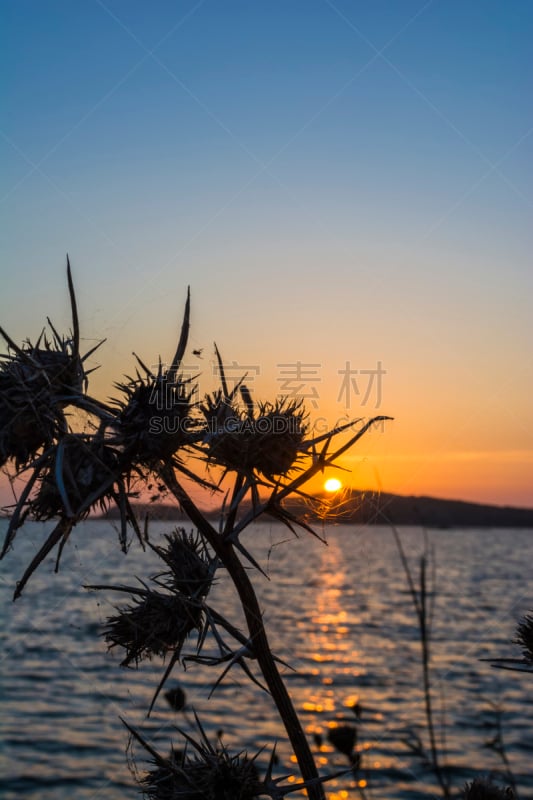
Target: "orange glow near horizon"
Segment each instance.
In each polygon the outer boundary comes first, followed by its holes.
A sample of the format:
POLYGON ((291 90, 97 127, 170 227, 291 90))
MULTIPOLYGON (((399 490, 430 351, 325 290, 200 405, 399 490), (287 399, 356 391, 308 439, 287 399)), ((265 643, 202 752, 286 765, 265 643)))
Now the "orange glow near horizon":
MULTIPOLYGON (((493 423, 491 407, 481 408, 475 416, 466 414, 462 424, 458 424, 458 407, 441 407, 437 416, 425 412, 422 406, 436 407, 431 391, 414 382, 411 387, 412 397, 407 397, 407 389, 400 379, 394 387, 391 380, 390 390, 378 411, 394 415, 395 419, 374 425, 348 450, 342 453, 336 465, 340 469, 320 471, 301 488, 310 494, 323 495, 325 490, 334 499, 335 492, 355 490, 431 497, 489 504, 533 508, 533 489, 530 478, 533 467, 533 442, 530 431, 522 427, 513 433, 511 427, 493 423), (340 480, 340 486, 329 481, 340 480)), ((337 425, 345 423, 349 412, 355 419, 364 408, 345 409, 339 405, 334 376, 321 386, 319 407, 310 413, 310 428, 306 438, 320 437, 337 425)), ((279 393, 279 386, 265 375, 265 380, 253 388, 255 401, 273 400, 279 393)), ((91 376, 90 394, 105 401, 110 394, 115 395, 101 371, 91 376)), ((191 487, 194 496, 201 507, 216 508, 221 495, 191 487)), ((342 432, 328 444, 328 454, 342 447, 361 426, 357 424, 342 432)), ((8 480, 5 476, 0 481, 0 505, 6 506, 14 502, 8 480)), ((465 397, 462 401, 464 411, 474 405, 473 398, 465 397)), ((206 374, 211 373, 206 352, 202 366, 206 374)), ((194 470, 201 469, 200 461, 188 461, 194 470)), ((308 456, 299 465, 303 470, 311 464, 308 456)), ((319 454, 324 445, 323 439, 315 447, 319 454)), ((70 425, 75 426, 75 416, 69 416, 70 425)), ((208 375, 212 383, 216 385, 216 376, 208 375)), ((19 491, 22 484, 17 482, 15 489, 19 491)), ((298 476, 295 470, 288 478, 298 476)))

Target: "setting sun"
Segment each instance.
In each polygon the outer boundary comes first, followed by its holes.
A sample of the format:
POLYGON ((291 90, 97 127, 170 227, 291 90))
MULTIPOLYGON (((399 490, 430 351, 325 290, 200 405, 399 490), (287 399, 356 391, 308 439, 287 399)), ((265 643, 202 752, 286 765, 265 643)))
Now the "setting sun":
POLYGON ((341 481, 336 478, 329 478, 324 484, 324 489, 328 492, 334 492, 339 491, 342 487, 341 481))

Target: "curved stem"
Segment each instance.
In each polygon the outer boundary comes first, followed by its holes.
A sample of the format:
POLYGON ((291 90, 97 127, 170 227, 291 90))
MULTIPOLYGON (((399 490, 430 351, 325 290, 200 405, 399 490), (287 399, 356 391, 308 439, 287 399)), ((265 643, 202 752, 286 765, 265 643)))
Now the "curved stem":
POLYGON ((303 730, 287 690, 279 672, 270 647, 264 626, 260 607, 252 584, 231 543, 220 536, 178 482, 171 467, 165 466, 160 473, 162 478, 191 521, 204 536, 228 571, 240 598, 254 652, 266 684, 272 696, 294 751, 303 780, 308 783, 307 792, 310 800, 325 800, 325 794, 317 772, 316 765, 303 730))

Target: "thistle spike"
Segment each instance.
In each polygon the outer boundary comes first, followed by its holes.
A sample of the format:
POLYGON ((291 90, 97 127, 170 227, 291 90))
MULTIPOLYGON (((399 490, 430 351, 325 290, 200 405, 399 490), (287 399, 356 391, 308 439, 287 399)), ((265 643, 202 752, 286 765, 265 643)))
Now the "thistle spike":
POLYGON ((190 324, 190 287, 187 288, 187 297, 181 331, 177 349, 167 376, 168 381, 172 383, 175 381, 177 373, 185 352, 188 340, 190 324))
POLYGON ((73 335, 73 354, 76 358, 79 354, 80 334, 79 326, 79 322, 76 299, 71 270, 70 261, 67 253, 67 273, 68 287, 72 313, 73 335))

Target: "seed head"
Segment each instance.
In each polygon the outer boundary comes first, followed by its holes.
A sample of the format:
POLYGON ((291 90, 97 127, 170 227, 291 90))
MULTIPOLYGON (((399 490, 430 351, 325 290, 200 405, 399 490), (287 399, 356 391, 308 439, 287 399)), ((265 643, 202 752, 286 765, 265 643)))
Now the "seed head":
POLYGON ((161 371, 155 376, 148 372, 144 377, 138 373, 136 378, 117 385, 123 396, 114 402, 118 409, 117 419, 114 425, 116 441, 123 449, 125 460, 151 467, 161 461, 166 462, 181 448, 189 442, 196 425, 191 418, 191 391, 189 385, 177 379, 170 381, 167 374, 161 371))
POLYGON ((67 258, 67 273, 72 315, 72 333, 70 337, 61 337, 49 319, 51 338, 46 337, 44 330, 34 345, 28 340, 20 347, 0 327, 0 334, 8 344, 8 353, 0 356, 0 467, 12 458, 18 470, 33 461, 41 449, 49 447, 59 433, 67 431, 63 409, 79 399, 87 382, 87 375, 82 364, 95 348, 81 358, 79 351, 79 326, 75 295, 69 263, 67 258))
POLYGON ((529 665, 533 664, 533 615, 530 614, 525 616, 519 623, 516 630, 516 638, 513 642, 521 646, 524 659, 529 665))
POLYGON ((264 795, 264 789, 258 778, 258 774, 254 761, 243 754, 231 756, 224 747, 213 750, 203 749, 192 757, 182 753, 173 753, 165 764, 160 763, 142 779, 143 792, 152 800, 228 800, 250 800, 264 795))
POLYGON ((3 362, 0 368, 0 467, 12 458, 17 469, 34 459, 40 449, 48 447, 61 430, 65 429, 63 410, 72 397, 82 392, 84 372, 79 357, 71 351, 70 343, 61 342, 61 347, 54 348, 45 338, 43 347, 34 346, 29 343, 23 348, 17 348, 16 352, 1 357, 3 362))
POLYGON ((153 548, 169 567, 171 571, 163 573, 161 577, 165 577, 170 587, 191 598, 205 597, 211 588, 212 578, 212 560, 209 555, 206 545, 200 534, 187 533, 184 528, 177 528, 173 533, 164 535, 167 542, 167 547, 153 546, 153 548))
POLYGON ((106 640, 111 648, 118 645, 126 650, 126 656, 120 665, 129 666, 133 661, 137 664, 145 658, 151 659, 154 655, 165 656, 170 650, 179 654, 187 636, 194 630, 201 627, 202 613, 200 607, 180 595, 160 592, 148 589, 138 591, 133 597, 133 604, 118 610, 118 614, 108 619, 104 633, 106 640))
POLYGON ((105 507, 107 496, 111 494, 114 481, 120 477, 117 452, 99 437, 82 434, 66 434, 51 451, 41 477, 39 489, 35 497, 29 504, 31 512, 37 520, 47 520, 59 515, 79 519, 88 514, 93 506, 98 503, 105 507))
POLYGON ((512 789, 508 787, 504 789, 497 786, 488 778, 475 778, 470 784, 466 784, 463 790, 462 795, 463 800, 514 800, 515 795, 512 789))
POLYGON ((209 459, 223 467, 250 475, 254 473, 262 475, 271 481, 276 476, 283 476, 296 466, 300 447, 304 439, 305 431, 305 413, 300 402, 279 401, 275 404, 267 403, 261 404, 255 412, 249 405, 245 413, 234 407, 230 407, 220 394, 207 399, 201 410, 206 420, 208 433, 205 439, 209 459))
POLYGON ((513 791, 509 786, 505 789, 501 789, 499 786, 495 786, 489 778, 476 778, 470 783, 466 783, 461 795, 464 800, 514 800, 515 795, 513 791))

